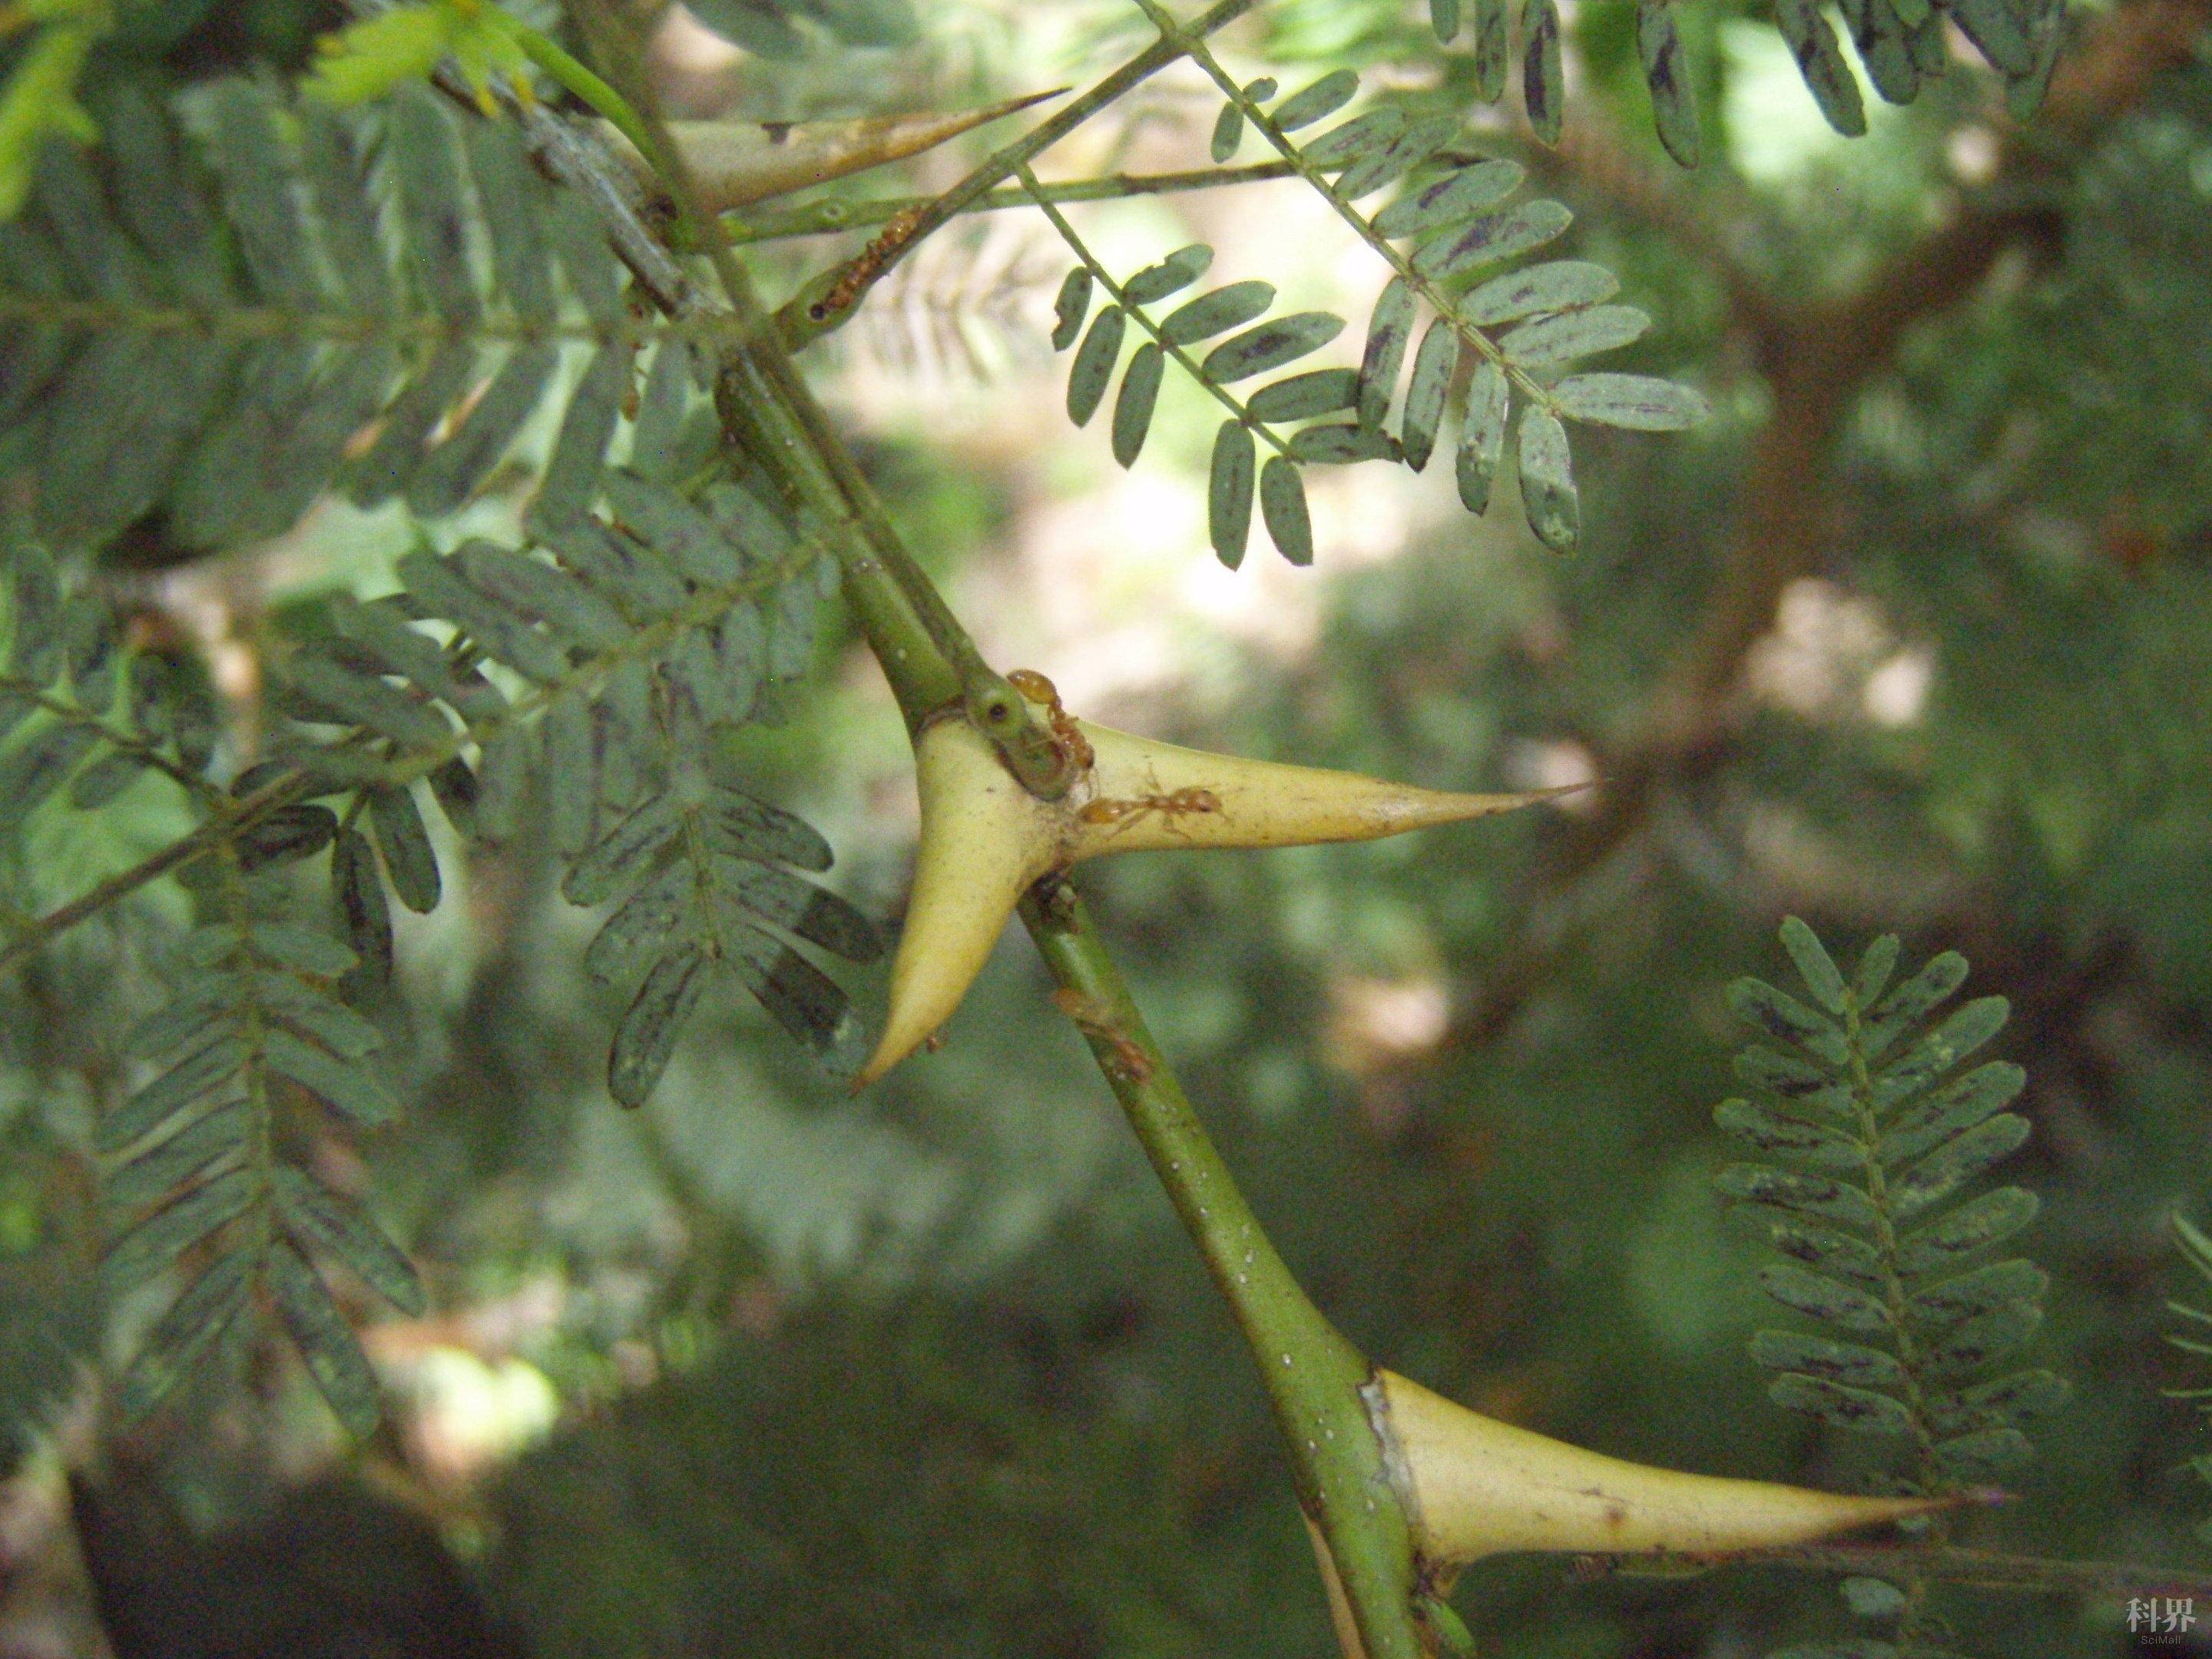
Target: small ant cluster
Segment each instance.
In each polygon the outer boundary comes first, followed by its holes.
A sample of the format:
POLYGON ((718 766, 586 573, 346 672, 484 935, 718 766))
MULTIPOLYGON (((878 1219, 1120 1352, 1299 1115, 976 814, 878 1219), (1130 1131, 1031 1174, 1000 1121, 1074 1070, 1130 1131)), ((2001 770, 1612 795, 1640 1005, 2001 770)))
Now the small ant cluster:
POLYGON ((1068 714, 1052 681, 1036 670, 1016 669, 1007 675, 1007 680, 1025 700, 1046 708, 1048 724, 1064 754, 1067 756, 1079 773, 1090 770, 1095 763, 1095 752, 1073 718, 1068 714))
POLYGON ((923 210, 908 207, 888 219, 882 232, 846 265, 831 290, 820 301, 809 307, 808 316, 819 323, 844 313, 857 302, 862 293, 882 275, 886 266, 919 228, 923 210))

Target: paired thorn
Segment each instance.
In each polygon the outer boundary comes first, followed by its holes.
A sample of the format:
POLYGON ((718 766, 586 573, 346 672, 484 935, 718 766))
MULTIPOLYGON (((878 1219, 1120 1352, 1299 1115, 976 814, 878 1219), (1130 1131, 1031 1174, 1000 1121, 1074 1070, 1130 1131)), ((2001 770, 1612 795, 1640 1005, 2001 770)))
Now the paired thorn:
POLYGON ((922 823, 912 899, 892 969, 889 1017, 878 1049, 859 1075, 856 1088, 884 1075, 951 1015, 995 945, 1023 892, 1046 873, 1105 854, 1148 850, 1268 848, 1364 840, 1515 810, 1568 793, 1559 789, 1494 795, 1440 792, 1345 773, 1194 750, 1067 718, 1053 699, 1054 728, 1066 753, 1088 763, 1060 799, 1042 800, 1022 787, 972 721, 957 714, 925 727, 915 744, 922 823))

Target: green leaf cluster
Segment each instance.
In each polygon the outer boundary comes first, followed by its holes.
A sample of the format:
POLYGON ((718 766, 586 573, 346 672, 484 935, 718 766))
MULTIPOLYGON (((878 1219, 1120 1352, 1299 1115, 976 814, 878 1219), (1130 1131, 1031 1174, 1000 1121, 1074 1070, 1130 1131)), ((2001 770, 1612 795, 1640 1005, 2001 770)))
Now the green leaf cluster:
POLYGON ((1646 376, 1574 370, 1585 359, 1635 343, 1650 324, 1644 312, 1612 302, 1620 285, 1607 270, 1583 260, 1558 259, 1500 271, 1558 240, 1573 220, 1565 206, 1545 198, 1505 206, 1527 178, 1519 163, 1463 156, 1455 116, 1415 117, 1393 104, 1373 107, 1297 144, 1288 137, 1336 114, 1358 94, 1357 76, 1339 70, 1267 108, 1277 88, 1271 80, 1235 88, 1213 133, 1215 159, 1232 156, 1248 125, 1258 127, 1395 270, 1370 315, 1358 367, 1306 369, 1243 392, 1230 387, 1306 358, 1344 331, 1345 319, 1318 310, 1268 317, 1274 286, 1249 279, 1184 298, 1158 319, 1146 308, 1191 289, 1212 260, 1212 248, 1194 244, 1117 283, 1048 201, 1038 201, 1083 261, 1064 282, 1055 305, 1054 348, 1075 348, 1066 389, 1069 417, 1082 426, 1103 406, 1133 323, 1143 341, 1127 359, 1111 422, 1114 456, 1126 467, 1141 453, 1168 357, 1231 412, 1217 433, 1209 478, 1209 534, 1218 557, 1234 568, 1245 555, 1255 498, 1277 549, 1295 565, 1314 556, 1303 469, 1381 459, 1421 471, 1435 453, 1447 409, 1457 410, 1456 487, 1468 511, 1484 512, 1510 435, 1528 525, 1546 544, 1564 551, 1577 541, 1580 512, 1565 421, 1651 430, 1682 428, 1705 417, 1705 401, 1690 388, 1646 376), (1406 188, 1378 211, 1355 204, 1401 180, 1406 188), (1103 289, 1109 303, 1091 316, 1093 295, 1103 289), (1201 356, 1188 348, 1216 340, 1201 356))
POLYGON ((231 76, 198 88, 188 104, 199 142, 138 82, 119 78, 96 100, 104 142, 96 156, 50 148, 29 209, 0 234, 0 459, 35 477, 38 532, 58 552, 101 548, 145 520, 182 551, 227 547, 282 532, 334 481, 362 506, 399 498, 418 518, 441 517, 471 500, 557 384, 564 336, 602 339, 608 356, 583 378, 562 454, 579 459, 611 435, 632 334, 621 306, 617 268, 586 208, 538 176, 509 124, 456 121, 423 88, 409 88, 367 116, 281 96, 260 82, 231 76))
POLYGON ((2027 1460, 2033 1448, 2018 1425, 2052 1409, 2065 1386, 2048 1370, 2006 1369, 2037 1334, 2048 1275, 2026 1257, 1990 1257, 2036 1217, 2035 1195, 2009 1185, 1963 1197, 1979 1176, 2028 1138, 2028 1120, 2005 1109, 2025 1086, 2025 1072, 2004 1060, 1963 1067, 2004 1025, 2008 1006, 2002 997, 1971 1000, 1931 1025, 1931 1016, 1960 988, 1968 965, 1948 951, 1893 986, 1899 945, 1893 935, 1875 941, 1847 979, 1807 925, 1791 917, 1781 937, 1812 998, 1809 1002, 1753 978, 1737 980, 1728 994, 1736 1017, 1759 1036, 1734 1062, 1747 1092, 1715 1109, 1717 1125, 1758 1151, 1762 1161, 1733 1164, 1717 1177, 1721 1191, 1762 1215, 1769 1241, 1785 1260, 1759 1271, 1766 1295, 1828 1330, 1761 1330, 1751 1341, 1753 1359, 1776 1374, 1769 1392, 1777 1403, 1839 1428, 1887 1437, 1911 1449, 1915 1484, 1935 1491, 1988 1478, 2027 1460))

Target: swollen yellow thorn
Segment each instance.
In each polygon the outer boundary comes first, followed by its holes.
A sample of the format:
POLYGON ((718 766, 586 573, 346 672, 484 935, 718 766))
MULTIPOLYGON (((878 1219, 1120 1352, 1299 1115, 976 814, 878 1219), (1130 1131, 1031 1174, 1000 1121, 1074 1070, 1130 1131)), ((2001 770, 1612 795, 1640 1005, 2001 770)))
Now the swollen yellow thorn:
POLYGON ((1841 1495, 1770 1483, 1704 1476, 1656 1468, 1612 1458, 1481 1416, 1386 1370, 1366 1389, 1370 1411, 1384 1445, 1385 1469, 1406 1507, 1416 1547, 1425 1562, 1449 1565, 1514 1551, 1717 1555, 1795 1546, 1861 1528, 1914 1517, 1972 1500, 1970 1495, 1935 1498, 1886 1498, 1841 1495))
POLYGON ((1029 793, 1006 770, 987 738, 957 714, 926 727, 915 745, 922 824, 913 892, 892 969, 889 1013, 878 1049, 857 1078, 856 1088, 882 1076, 951 1016, 994 947, 1023 892, 1047 872, 1109 853, 1172 848, 1253 848, 1363 840, 1510 811, 1565 792, 1471 794, 1432 791, 1356 775, 1205 753, 1079 721, 1066 722, 1091 753, 1091 763, 1061 800, 1044 801, 1029 793))

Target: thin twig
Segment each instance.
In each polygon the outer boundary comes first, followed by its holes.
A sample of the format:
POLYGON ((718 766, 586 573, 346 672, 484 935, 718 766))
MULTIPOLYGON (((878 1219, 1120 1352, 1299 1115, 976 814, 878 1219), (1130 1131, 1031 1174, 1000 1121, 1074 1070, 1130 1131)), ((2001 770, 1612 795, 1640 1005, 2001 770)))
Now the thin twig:
MULTIPOLYGON (((723 216, 723 224, 733 241, 741 245, 872 228, 921 210, 939 198, 928 195, 850 202, 831 198, 764 212, 749 209, 723 216)), ((1042 183, 1037 188, 1053 203, 1086 203, 1192 191, 1283 179, 1296 175, 1288 163, 1279 161, 1152 173, 1125 173, 1042 183)), ((1025 188, 993 188, 961 211, 970 214, 1031 207, 1036 200, 1025 188)))

